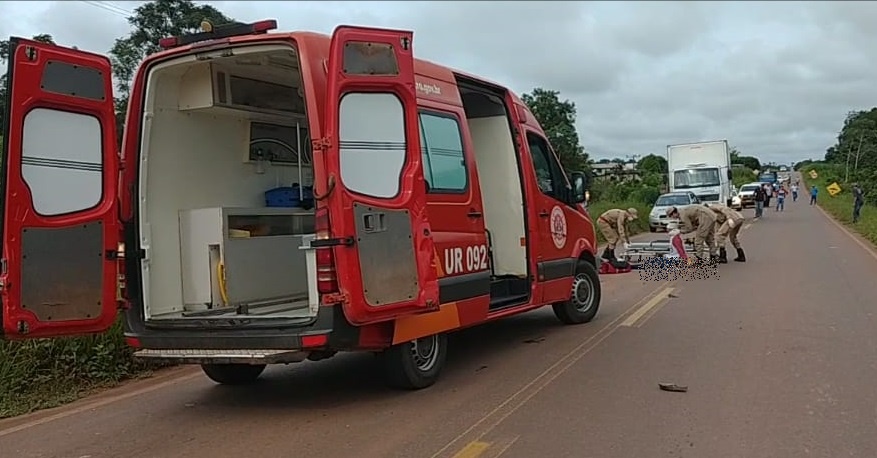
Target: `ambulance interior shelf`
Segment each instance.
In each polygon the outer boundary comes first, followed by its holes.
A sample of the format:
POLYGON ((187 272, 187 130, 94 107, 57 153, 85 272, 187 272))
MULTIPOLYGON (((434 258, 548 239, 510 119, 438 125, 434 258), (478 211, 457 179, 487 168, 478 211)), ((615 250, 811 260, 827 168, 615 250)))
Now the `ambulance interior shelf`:
POLYGON ((314 213, 303 209, 277 207, 247 208, 219 207, 180 211, 180 230, 185 316, 208 315, 233 309, 247 308, 246 314, 260 314, 256 309, 263 309, 267 313, 275 313, 281 310, 306 309, 316 302, 315 260, 313 250, 306 250, 314 236, 314 213))

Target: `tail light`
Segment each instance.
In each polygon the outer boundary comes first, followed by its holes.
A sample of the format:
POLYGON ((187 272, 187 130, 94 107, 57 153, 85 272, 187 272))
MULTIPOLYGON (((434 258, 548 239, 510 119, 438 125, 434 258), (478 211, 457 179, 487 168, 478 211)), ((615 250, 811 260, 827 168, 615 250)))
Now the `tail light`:
MULTIPOLYGON (((328 294, 338 292, 338 287, 333 248, 331 247, 316 248, 316 261, 318 292, 321 294, 328 294)), ((330 225, 328 209, 324 208, 318 208, 315 213, 315 231, 317 240, 325 240, 330 238, 330 225)))

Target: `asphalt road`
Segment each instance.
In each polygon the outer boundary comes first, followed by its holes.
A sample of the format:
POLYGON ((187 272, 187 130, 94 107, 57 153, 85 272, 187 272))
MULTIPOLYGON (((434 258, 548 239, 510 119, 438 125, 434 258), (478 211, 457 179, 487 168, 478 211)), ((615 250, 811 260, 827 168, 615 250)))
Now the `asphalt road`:
POLYGON ((128 458, 151 457, 406 457, 576 457, 804 457, 877 456, 877 391, 873 390, 877 374, 877 280, 877 254, 801 198, 782 213, 767 210, 763 219, 748 223, 741 235, 750 262, 721 265, 718 278, 670 282, 644 281, 635 273, 603 277, 604 301, 597 320, 585 326, 562 326, 547 309, 455 334, 445 374, 436 386, 420 392, 396 392, 383 388, 372 368, 370 355, 347 355, 320 362, 268 369, 261 384, 241 389, 216 386, 194 368, 173 369, 149 380, 136 382, 69 406, 0 422, 0 457, 128 458), (686 393, 659 391, 660 381, 689 386, 686 393))

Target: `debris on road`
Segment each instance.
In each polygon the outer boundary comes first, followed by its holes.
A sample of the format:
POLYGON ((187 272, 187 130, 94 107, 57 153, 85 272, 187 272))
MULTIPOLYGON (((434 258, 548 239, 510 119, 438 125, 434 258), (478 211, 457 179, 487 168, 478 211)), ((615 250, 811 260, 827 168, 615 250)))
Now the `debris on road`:
POLYGON ((659 388, 664 391, 677 392, 688 392, 688 386, 678 385, 674 383, 659 383, 659 388))
POLYGON ((540 343, 545 340, 545 337, 536 337, 538 338, 534 338, 528 339, 523 341, 523 343, 540 343))

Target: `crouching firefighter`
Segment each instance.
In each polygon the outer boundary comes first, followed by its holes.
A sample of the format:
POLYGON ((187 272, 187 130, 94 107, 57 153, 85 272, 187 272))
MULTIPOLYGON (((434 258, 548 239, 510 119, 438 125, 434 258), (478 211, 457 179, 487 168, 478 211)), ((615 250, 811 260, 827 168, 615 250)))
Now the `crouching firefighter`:
POLYGON ((597 225, 608 244, 601 255, 602 258, 612 262, 616 260, 614 249, 619 240, 623 239, 627 245, 630 243, 629 238, 629 232, 626 227, 627 223, 638 218, 637 211, 634 207, 626 210, 618 209, 610 209, 601 214, 597 219, 597 225))
POLYGON ((736 250, 737 256, 733 261, 742 262, 746 262, 745 255, 737 236, 744 221, 744 217, 738 212, 726 206, 719 203, 706 204, 706 206, 716 214, 716 224, 719 225, 716 234, 716 243, 719 250, 718 259, 720 263, 727 263, 727 253, 725 248, 726 240, 729 239, 732 245, 736 250))
POLYGON ((715 238, 715 230, 716 220, 715 213, 708 208, 698 205, 691 205, 679 209, 674 206, 668 209, 666 213, 668 217, 679 220, 679 228, 682 234, 688 234, 695 231, 695 257, 699 260, 704 260, 704 245, 708 247, 710 261, 717 261, 715 238))

